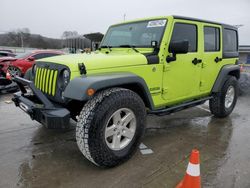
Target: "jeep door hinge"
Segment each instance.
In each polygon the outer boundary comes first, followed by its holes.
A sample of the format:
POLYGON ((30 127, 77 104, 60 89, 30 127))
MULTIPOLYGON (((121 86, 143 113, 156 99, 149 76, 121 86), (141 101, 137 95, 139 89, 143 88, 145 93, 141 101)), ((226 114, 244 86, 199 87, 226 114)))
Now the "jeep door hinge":
POLYGON ((163 72, 166 72, 170 70, 170 66, 166 65, 164 65, 163 70, 163 72))
POLYGON ((166 88, 162 88, 162 93, 168 93, 168 88, 164 87, 166 88))
POLYGON ((205 68, 207 65, 204 61, 201 65, 201 68, 205 68))
POLYGON ((205 83, 204 81, 200 81, 200 87, 203 87, 205 83))

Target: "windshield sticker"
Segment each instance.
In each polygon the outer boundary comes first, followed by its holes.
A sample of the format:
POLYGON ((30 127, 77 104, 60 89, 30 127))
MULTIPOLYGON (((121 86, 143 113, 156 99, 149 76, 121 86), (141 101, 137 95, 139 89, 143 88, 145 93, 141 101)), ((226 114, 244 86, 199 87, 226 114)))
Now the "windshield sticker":
POLYGON ((154 21, 149 21, 147 27, 161 27, 165 26, 166 22, 166 20, 152 20, 154 21))

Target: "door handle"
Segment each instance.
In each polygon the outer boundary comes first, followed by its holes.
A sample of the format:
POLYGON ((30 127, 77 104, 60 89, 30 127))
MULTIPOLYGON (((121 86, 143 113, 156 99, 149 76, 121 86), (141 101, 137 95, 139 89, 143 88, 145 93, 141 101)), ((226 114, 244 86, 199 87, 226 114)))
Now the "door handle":
POLYGON ((194 58, 192 61, 193 64, 196 65, 200 63, 202 63, 202 59, 200 59, 194 58))
POLYGON ((220 61, 222 61, 222 58, 219 58, 217 57, 213 60, 217 63, 220 61))

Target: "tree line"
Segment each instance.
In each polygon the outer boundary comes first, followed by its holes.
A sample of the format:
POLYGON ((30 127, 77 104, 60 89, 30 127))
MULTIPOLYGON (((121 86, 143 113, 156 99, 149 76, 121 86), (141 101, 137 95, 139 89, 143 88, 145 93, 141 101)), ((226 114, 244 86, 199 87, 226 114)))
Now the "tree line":
POLYGON ((38 48, 47 49, 58 49, 62 48, 62 40, 60 39, 55 39, 46 37, 36 34, 31 34, 29 29, 27 28, 21 28, 23 29, 18 29, 8 32, 4 34, 0 34, 0 46, 22 47, 38 48))

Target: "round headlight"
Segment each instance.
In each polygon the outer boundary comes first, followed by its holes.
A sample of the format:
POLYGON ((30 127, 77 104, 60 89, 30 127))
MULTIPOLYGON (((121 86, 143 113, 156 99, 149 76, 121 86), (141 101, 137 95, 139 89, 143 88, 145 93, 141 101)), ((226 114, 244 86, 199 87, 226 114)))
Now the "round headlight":
POLYGON ((68 70, 66 68, 63 72, 63 78, 64 86, 66 87, 70 79, 70 74, 68 70))

